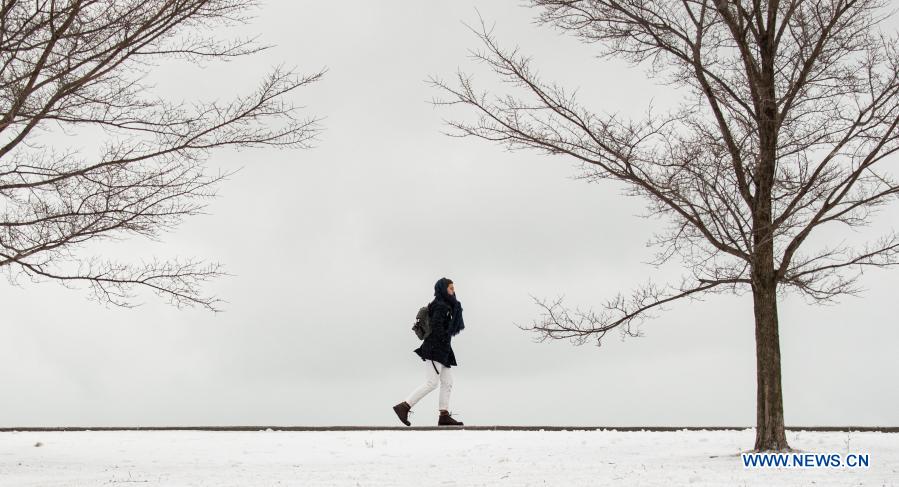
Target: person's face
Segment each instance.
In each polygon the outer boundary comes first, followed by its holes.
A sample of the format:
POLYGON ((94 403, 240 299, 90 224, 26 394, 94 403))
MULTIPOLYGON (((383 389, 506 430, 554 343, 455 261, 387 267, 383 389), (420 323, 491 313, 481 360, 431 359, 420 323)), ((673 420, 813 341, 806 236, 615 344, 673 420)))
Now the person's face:
POLYGON ((455 284, 451 283, 448 285, 447 292, 449 295, 453 295, 455 294, 454 285, 455 284))

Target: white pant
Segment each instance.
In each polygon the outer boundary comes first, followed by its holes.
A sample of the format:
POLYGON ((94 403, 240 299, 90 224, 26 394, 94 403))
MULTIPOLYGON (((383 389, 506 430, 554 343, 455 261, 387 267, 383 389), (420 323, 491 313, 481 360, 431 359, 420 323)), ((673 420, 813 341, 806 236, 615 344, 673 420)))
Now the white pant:
POLYGON ((439 400, 439 409, 444 410, 448 410, 449 404, 449 400, 453 385, 452 375, 449 368, 436 361, 426 360, 424 363, 427 369, 426 376, 426 382, 421 386, 410 394, 406 401, 411 406, 413 406, 426 395, 435 389, 440 385, 439 400))

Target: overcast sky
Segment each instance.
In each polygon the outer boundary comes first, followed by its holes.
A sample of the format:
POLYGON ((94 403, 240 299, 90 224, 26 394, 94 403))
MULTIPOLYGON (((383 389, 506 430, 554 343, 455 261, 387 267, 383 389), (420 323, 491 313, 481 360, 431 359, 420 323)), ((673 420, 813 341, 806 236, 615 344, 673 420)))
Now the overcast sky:
MULTIPOLYGON (((210 171, 244 168, 224 184, 204 215, 190 219, 159 243, 133 240, 102 247, 106 254, 129 259, 195 257, 222 262, 233 275, 208 284, 206 290, 228 301, 222 313, 170 307, 151 293, 141 293, 142 307, 130 310, 97 305, 83 288, 67 289, 55 283, 0 285, 0 422, 1 426, 194 425, 400 425, 390 408, 425 380, 424 363, 411 351, 420 344, 410 328, 417 309, 431 300, 434 281, 445 276, 455 281, 467 328, 452 340, 458 363, 450 409, 468 425, 755 425, 755 355, 751 297, 714 296, 702 302, 680 302, 641 327, 646 337, 622 341, 611 333, 599 349, 590 342, 578 348, 566 341, 538 343, 519 327, 540 316, 530 296, 549 298, 565 294, 566 302, 586 309, 647 280, 676 279, 678 268, 657 270, 646 264, 653 252, 644 244, 664 222, 639 218, 644 202, 622 196, 618 185, 574 180, 580 169, 573 161, 524 151, 512 152, 482 140, 447 137, 443 119, 466 113, 433 107, 428 100, 441 94, 424 83, 429 74, 450 78, 459 67, 476 74, 478 86, 495 87, 495 80, 466 55, 480 43, 463 23, 477 24, 479 10, 503 45, 522 47, 545 78, 579 89, 580 100, 596 111, 639 116, 651 99, 660 107, 677 101, 678 93, 654 85, 640 69, 596 58, 596 49, 533 23, 536 12, 511 1, 265 2, 252 24, 232 34, 257 33, 276 47, 259 55, 200 70, 182 64, 164 65, 154 75, 159 92, 176 99, 223 99, 251 91, 268 70, 282 62, 309 74, 327 66, 326 77, 292 97, 308 114, 325 117, 315 149, 219 152, 208 161, 210 171)), ((899 271, 873 270, 863 276, 864 295, 827 307, 810 306, 794 295, 780 303, 785 418, 788 425, 899 425, 899 331, 895 302, 899 271)), ((436 423, 437 390, 414 407, 413 425, 436 423)), ((887 231, 899 214, 894 208, 880 216, 876 230, 887 231)))

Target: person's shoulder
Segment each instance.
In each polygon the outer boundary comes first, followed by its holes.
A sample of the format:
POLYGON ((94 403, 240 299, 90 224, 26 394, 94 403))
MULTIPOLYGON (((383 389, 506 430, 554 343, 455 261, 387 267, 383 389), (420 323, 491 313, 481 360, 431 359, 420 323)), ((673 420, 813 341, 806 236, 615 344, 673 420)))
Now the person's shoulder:
POLYGON ((443 308, 450 309, 450 308, 449 304, 440 299, 436 299, 431 302, 431 309, 439 308, 443 308))

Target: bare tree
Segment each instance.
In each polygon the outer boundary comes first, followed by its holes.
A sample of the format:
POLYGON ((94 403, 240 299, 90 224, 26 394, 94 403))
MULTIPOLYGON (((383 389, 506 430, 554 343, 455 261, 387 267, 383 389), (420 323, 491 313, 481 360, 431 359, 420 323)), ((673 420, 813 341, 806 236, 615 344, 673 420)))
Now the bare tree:
POLYGON ((0 264, 14 285, 23 274, 35 280, 55 280, 62 283, 86 283, 98 301, 130 308, 136 289, 151 289, 177 307, 198 305, 217 312, 220 299, 202 294, 200 283, 224 274, 221 265, 193 259, 126 263, 78 255, 87 242, 138 236, 159 239, 160 232, 174 228, 186 216, 201 213, 201 200, 214 196, 214 185, 232 173, 205 174, 204 161, 215 148, 308 147, 318 130, 318 119, 297 119, 295 107, 285 100, 292 92, 319 79, 325 71, 302 76, 279 67, 264 75, 255 91, 228 101, 174 103, 153 95, 145 79, 161 59, 180 59, 203 66, 210 61, 228 61, 268 49, 252 39, 217 40, 212 30, 247 22, 255 1, 239 0, 3 0, 0 15, 0 255, 0 264), (84 134, 100 138, 96 148, 64 148, 59 145, 84 134))
POLYGON ((634 336, 641 319, 676 300, 723 292, 752 292, 757 356, 757 431, 755 451, 790 451, 784 432, 777 297, 791 289, 818 303, 858 291, 857 279, 864 268, 899 264, 899 236, 893 232, 867 244, 823 243, 813 237, 823 227, 853 229, 870 223, 873 212, 899 195, 899 186, 883 164, 899 147, 899 58, 895 33, 885 34, 878 29, 886 17, 886 0, 742 0, 532 0, 540 20, 600 48, 603 56, 622 58, 647 68, 658 80, 688 93, 680 107, 635 121, 594 113, 579 105, 574 95, 557 84, 540 80, 529 59, 514 49, 503 49, 484 25, 474 30, 486 47, 472 54, 523 95, 491 96, 474 88, 471 77, 460 71, 452 85, 434 76, 429 80, 444 96, 434 103, 467 105, 478 114, 476 121, 450 121, 452 136, 474 136, 504 144, 511 149, 530 148, 583 161, 584 178, 624 182, 630 194, 646 198, 649 215, 666 217, 671 227, 651 241, 658 247, 657 264, 679 257, 687 271, 682 281, 663 286, 649 285, 606 302, 600 311, 569 310, 560 301, 538 301, 546 312, 528 328, 543 339, 600 340, 610 329, 634 336))

